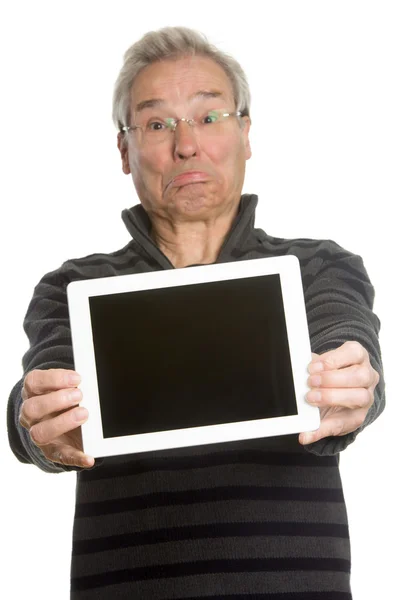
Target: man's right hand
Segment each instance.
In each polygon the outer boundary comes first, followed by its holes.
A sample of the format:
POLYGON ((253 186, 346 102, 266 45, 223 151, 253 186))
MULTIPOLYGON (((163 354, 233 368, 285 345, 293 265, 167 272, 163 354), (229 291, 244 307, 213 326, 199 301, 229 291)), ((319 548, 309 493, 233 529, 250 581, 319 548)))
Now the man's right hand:
POLYGON ((30 371, 25 378, 22 393, 23 403, 21 409, 19 421, 21 425, 29 431, 32 440, 41 450, 48 460, 65 465, 86 468, 94 466, 94 458, 87 455, 83 452, 81 425, 88 419, 88 412, 86 408, 78 406, 82 399, 82 392, 76 387, 80 382, 80 376, 73 370, 58 369, 38 370, 30 371))

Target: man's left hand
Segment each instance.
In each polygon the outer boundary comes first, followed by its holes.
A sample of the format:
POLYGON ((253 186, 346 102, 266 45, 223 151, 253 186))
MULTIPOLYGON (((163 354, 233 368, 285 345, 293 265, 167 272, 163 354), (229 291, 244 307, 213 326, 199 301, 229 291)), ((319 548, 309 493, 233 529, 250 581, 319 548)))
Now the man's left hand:
POLYGON ((321 419, 320 427, 317 431, 301 433, 298 440, 302 444, 310 444, 328 436, 342 436, 354 431, 362 425, 373 402, 375 388, 379 381, 379 373, 371 366, 368 353, 362 345, 354 341, 348 341, 338 348, 320 355, 313 353, 313 357, 308 369, 310 376, 307 383, 311 389, 306 396, 307 401, 312 405, 319 407, 321 419))

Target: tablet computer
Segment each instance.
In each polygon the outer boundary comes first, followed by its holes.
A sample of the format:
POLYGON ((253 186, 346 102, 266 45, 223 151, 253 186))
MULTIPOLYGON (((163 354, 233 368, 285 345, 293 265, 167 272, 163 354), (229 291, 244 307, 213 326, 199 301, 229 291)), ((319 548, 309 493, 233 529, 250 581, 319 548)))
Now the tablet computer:
POLYGON ((101 457, 288 434, 317 429, 319 425, 319 409, 306 403, 308 364, 312 359, 299 262, 297 258, 290 256, 255 259, 71 282, 67 289, 75 369, 81 376, 82 405, 88 409, 89 419, 82 427, 84 451, 95 457, 101 457))

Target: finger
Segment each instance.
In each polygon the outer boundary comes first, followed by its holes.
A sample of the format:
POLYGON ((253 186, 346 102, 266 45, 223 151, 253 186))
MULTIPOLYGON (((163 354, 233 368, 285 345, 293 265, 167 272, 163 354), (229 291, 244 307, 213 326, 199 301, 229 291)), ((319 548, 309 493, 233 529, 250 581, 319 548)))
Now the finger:
POLYGON ((55 417, 38 423, 32 426, 29 431, 33 442, 40 447, 51 443, 57 438, 64 434, 77 428, 88 419, 88 412, 86 408, 82 407, 71 409, 55 417))
POLYGON ((313 360, 310 366, 314 372, 321 370, 333 370, 340 369, 356 364, 360 365, 365 361, 370 359, 368 353, 362 345, 354 341, 348 341, 339 347, 321 354, 318 358, 313 360))
POLYGON ((351 409, 364 408, 369 408, 373 402, 373 392, 371 388, 348 388, 330 389, 326 388, 316 389, 315 388, 306 393, 306 399, 309 404, 321 407, 342 407, 351 409))
POLYGON ((21 407, 20 418, 20 424, 26 428, 30 427, 49 416, 53 414, 70 408, 78 404, 82 399, 82 391, 76 388, 62 389, 39 396, 33 396, 24 401, 21 407))
POLYGON ((351 410, 344 409, 332 415, 323 418, 321 421, 320 427, 314 431, 301 433, 299 436, 299 442, 302 444, 308 444, 313 443, 327 437, 334 436, 342 436, 352 432, 359 428, 365 420, 366 413, 365 409, 351 410))
MULTIPOLYGON (((312 359, 310 363, 308 365, 308 369, 311 373, 310 368, 312 368, 318 363, 320 356, 320 355, 317 354, 313 352, 310 354, 312 355, 312 359)), ((323 370, 323 365, 321 365, 321 368, 317 368, 317 370, 323 370)))
POLYGON ((48 369, 44 370, 36 369, 29 372, 25 378, 22 393, 23 400, 36 395, 41 395, 48 392, 71 387, 75 387, 80 384, 81 379, 79 375, 76 371, 63 369, 48 369))
POLYGON ((310 375, 307 381, 309 388, 355 388, 362 387, 367 388, 374 384, 376 378, 375 377, 374 371, 370 365, 364 363, 360 365, 356 364, 339 370, 325 371, 310 375))
POLYGON ((75 466, 85 468, 89 468, 94 466, 95 460, 94 458, 77 449, 67 445, 52 445, 41 449, 42 451, 48 459, 53 462, 68 466, 75 466))

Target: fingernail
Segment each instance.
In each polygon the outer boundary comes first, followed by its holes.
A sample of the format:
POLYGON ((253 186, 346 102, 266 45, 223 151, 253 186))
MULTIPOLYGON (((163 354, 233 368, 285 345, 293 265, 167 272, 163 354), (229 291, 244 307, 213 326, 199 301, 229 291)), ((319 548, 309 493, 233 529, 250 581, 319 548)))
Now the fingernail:
POLYGON ((324 370, 324 366, 322 362, 317 362, 313 363, 312 361, 309 366, 309 373, 315 373, 320 372, 324 370))
POLYGON ((314 403, 318 403, 321 399, 321 397, 322 397, 320 392, 313 390, 307 393, 307 401, 312 404, 314 403))
POLYGON ((309 378, 310 387, 319 387, 321 384, 322 380, 320 376, 314 375, 309 378))
POLYGON ((85 466, 90 467, 94 466, 95 460, 93 457, 89 456, 85 456, 84 460, 85 466))
POLYGON ((312 442, 313 437, 312 433, 304 433, 302 436, 302 441, 304 444, 308 444, 312 442))
POLYGON ((68 380, 69 384, 74 385, 76 385, 80 383, 81 381, 81 377, 77 374, 71 374, 68 376, 68 380))
POLYGON ((78 389, 74 389, 68 393, 68 397, 70 401, 80 401, 82 398, 82 392, 78 389))
POLYGON ((84 407, 80 407, 73 411, 74 420, 78 422, 80 422, 86 420, 88 417, 88 411, 84 407))

